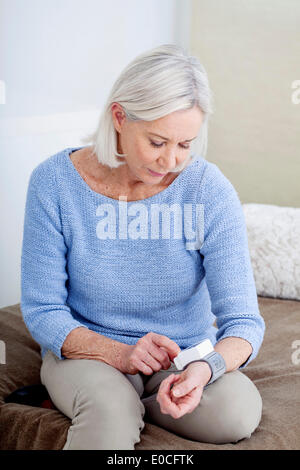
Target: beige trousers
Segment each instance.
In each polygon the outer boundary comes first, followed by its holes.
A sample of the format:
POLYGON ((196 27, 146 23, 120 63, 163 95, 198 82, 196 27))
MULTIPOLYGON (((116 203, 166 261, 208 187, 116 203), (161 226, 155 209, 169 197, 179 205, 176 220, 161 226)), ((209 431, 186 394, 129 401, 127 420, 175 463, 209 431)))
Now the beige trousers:
POLYGON ((171 373, 180 373, 172 362, 169 370, 161 370, 149 376, 139 373, 135 375, 124 374, 106 363, 94 360, 72 359, 60 360, 49 350, 44 357, 41 369, 41 381, 45 386, 54 404, 61 412, 72 420, 63 450, 134 450, 136 443, 140 442, 140 434, 145 425, 145 421, 155 424, 186 439, 214 444, 233 443, 245 438, 249 438, 260 422, 262 411, 262 400, 259 392, 253 382, 239 370, 228 372, 204 389, 200 402, 193 412, 176 419, 160 412, 160 406, 155 398, 161 381, 171 373))

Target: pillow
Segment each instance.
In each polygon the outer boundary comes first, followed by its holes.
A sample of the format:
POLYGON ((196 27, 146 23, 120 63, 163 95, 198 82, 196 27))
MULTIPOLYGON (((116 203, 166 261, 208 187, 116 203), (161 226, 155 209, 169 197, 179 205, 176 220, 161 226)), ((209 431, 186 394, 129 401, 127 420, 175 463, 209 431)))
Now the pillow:
POLYGON ((242 204, 247 228, 249 249, 255 282, 258 295, 277 298, 300 300, 300 208, 282 207, 264 204, 248 203, 250 204, 242 204))

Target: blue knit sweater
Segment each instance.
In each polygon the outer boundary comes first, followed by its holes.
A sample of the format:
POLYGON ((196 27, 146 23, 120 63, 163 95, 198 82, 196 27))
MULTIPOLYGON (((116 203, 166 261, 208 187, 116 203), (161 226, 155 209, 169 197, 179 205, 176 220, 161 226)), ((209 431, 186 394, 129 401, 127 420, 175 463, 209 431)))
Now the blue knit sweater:
POLYGON ((168 336, 183 349, 208 338, 214 343, 230 336, 245 338, 252 346, 253 352, 241 369, 257 356, 264 335, 265 325, 259 311, 253 274, 250 261, 246 228, 243 210, 236 190, 215 164, 198 157, 187 166, 166 189, 151 197, 137 201, 116 200, 93 191, 77 171, 70 158, 70 153, 83 147, 76 147, 63 150, 41 162, 31 173, 27 191, 21 262, 21 309, 25 323, 34 340, 40 344, 42 358, 49 349, 61 360, 65 359, 61 354, 61 348, 67 335, 81 325, 122 343, 135 344, 139 338, 151 331, 168 336))

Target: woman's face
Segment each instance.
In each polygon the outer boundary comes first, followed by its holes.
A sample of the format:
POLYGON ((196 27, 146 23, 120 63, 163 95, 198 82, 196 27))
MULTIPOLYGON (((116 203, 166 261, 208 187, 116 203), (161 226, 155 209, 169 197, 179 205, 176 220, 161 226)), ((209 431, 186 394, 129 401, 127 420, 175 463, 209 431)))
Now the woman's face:
POLYGON ((168 177, 169 172, 175 170, 190 159, 190 149, 191 141, 196 138, 200 130, 204 116, 202 111, 196 106, 188 110, 183 110, 177 111, 154 121, 128 121, 122 108, 118 103, 114 103, 111 107, 114 124, 118 133, 118 152, 128 154, 122 160, 126 159, 126 175, 128 178, 128 183, 137 183, 141 182, 149 185, 162 184, 168 177), (158 174, 152 174, 151 170, 158 174))

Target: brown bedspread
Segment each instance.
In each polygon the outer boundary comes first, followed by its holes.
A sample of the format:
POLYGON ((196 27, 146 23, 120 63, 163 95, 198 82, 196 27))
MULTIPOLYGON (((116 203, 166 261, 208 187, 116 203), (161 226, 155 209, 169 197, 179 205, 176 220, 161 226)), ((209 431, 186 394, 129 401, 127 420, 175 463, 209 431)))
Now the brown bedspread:
MULTIPOLYGON (((292 357, 292 353, 300 359, 300 354, 296 353, 292 346, 293 342, 300 339, 300 301, 295 301, 258 297, 261 313, 266 321, 266 331, 264 341, 257 358, 242 371, 255 383, 261 394, 263 402, 263 411, 261 423, 250 439, 245 439, 235 444, 214 445, 185 439, 146 421, 146 425, 141 435, 141 440, 136 446, 136 450, 205 450, 224 449, 228 450, 261 449, 300 449, 300 366, 292 357)), ((63 448, 71 421, 58 410, 33 407, 11 403, 4 403, 4 398, 19 387, 40 383, 40 368, 41 364, 40 347, 31 337, 23 321, 20 309, 20 303, 0 309, 0 339, 6 343, 6 364, 0 364, 0 450, 58 450, 63 448)))

